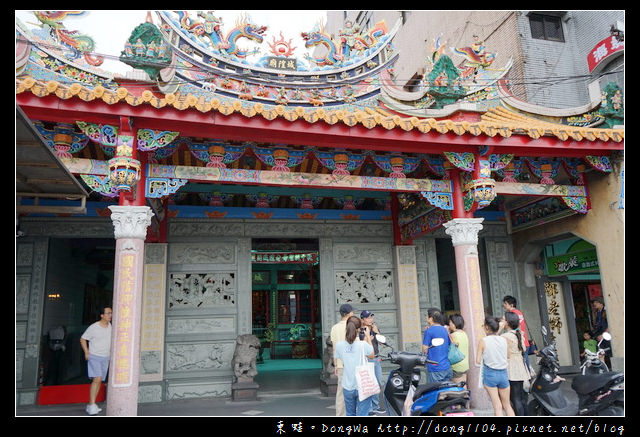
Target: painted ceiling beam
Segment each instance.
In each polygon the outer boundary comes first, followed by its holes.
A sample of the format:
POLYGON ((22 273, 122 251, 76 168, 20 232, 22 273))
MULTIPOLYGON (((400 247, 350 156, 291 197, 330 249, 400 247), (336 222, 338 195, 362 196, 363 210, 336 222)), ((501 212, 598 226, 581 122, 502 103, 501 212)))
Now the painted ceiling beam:
POLYGON ((440 153, 444 151, 477 152, 479 147, 490 146, 497 153, 513 153, 519 156, 547 156, 580 157, 586 155, 603 156, 617 150, 624 150, 624 142, 593 140, 576 141, 572 139, 561 141, 554 137, 542 137, 534 139, 526 135, 496 136, 447 133, 442 134, 434 130, 424 133, 416 129, 406 131, 400 128, 388 129, 379 126, 369 129, 360 125, 349 126, 340 122, 331 125, 323 121, 312 123, 302 120, 289 121, 282 118, 268 120, 260 116, 249 117, 236 113, 225 115, 218 113, 204 113, 192 110, 184 111, 173 108, 158 109, 144 105, 134 107, 124 103, 109 104, 98 101, 86 102, 76 98, 63 101, 53 96, 37 97, 30 93, 16 94, 17 103, 31 119, 61 122, 74 122, 78 120, 103 124, 119 124, 119 116, 132 117, 136 128, 160 129, 177 131, 184 136, 267 143, 285 143, 297 145, 312 145, 318 147, 360 149, 412 153, 440 153))

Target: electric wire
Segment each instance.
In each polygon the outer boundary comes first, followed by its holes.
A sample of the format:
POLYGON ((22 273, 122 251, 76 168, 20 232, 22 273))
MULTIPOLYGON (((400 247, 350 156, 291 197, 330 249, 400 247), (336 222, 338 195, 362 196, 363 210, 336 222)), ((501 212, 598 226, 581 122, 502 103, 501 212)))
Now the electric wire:
MULTIPOLYGON (((516 98, 527 96, 527 88, 517 92, 517 88, 528 87, 534 87, 536 94, 545 89, 555 86, 592 82, 608 75, 624 72, 624 63, 618 69, 599 73, 597 75, 589 74, 531 78, 502 78, 498 79, 488 78, 476 78, 474 82, 478 88, 483 88, 500 80, 505 80, 509 84, 511 93, 516 98)), ((189 79, 185 77, 174 78, 163 85, 168 86, 193 85, 201 86, 224 76, 243 81, 250 85, 259 85, 266 81, 257 81, 255 75, 247 72, 222 72, 208 73, 198 66, 191 67, 181 66, 180 71, 206 74, 202 77, 189 79)), ((114 76, 108 81, 126 82, 126 89, 147 89, 149 85, 158 85, 154 80, 143 80, 122 76, 114 76), (128 83, 133 80, 138 83, 128 83)), ((34 42, 23 38, 17 37, 17 41, 25 43, 37 48, 44 48, 52 50, 73 50, 64 46, 53 43, 34 42)), ((312 89, 319 84, 313 82, 293 84, 280 81, 280 85, 286 85, 289 90, 302 89, 312 89)), ((121 61, 119 56, 94 52, 86 52, 92 56, 115 61, 121 61)), ((322 98, 327 99, 331 103, 346 103, 343 99, 337 96, 333 97, 329 91, 327 94, 319 93, 322 98)), ((170 66, 172 64, 165 63, 149 62, 148 65, 162 69, 170 66)), ((419 83, 423 90, 433 85, 433 83, 423 79, 419 83)), ((349 105, 358 108, 368 108, 371 106, 357 102, 350 102, 349 105)), ((346 79, 336 86, 322 87, 326 89, 333 90, 350 82, 346 79)), ((376 78, 368 84, 383 85, 381 78, 376 78)), ((402 78, 395 77, 389 85, 398 86, 394 83, 402 82, 402 78)), ((500 97, 484 99, 483 102, 489 103, 500 99, 500 97)), ((77 82, 70 77, 68 82, 60 82, 68 85, 77 82)), ((248 70, 256 65, 246 65, 248 70)), ((112 72, 104 72, 108 75, 114 74, 112 72)), ((354 84, 358 83, 359 79, 355 79, 354 84)), ((322 74, 322 70, 317 73, 322 74)))
MULTIPOLYGON (((521 80, 513 79, 509 79, 510 85, 545 85, 551 83, 552 85, 558 82, 575 79, 594 79, 594 74, 583 74, 581 75, 573 75, 535 78, 530 78, 521 80)), ((21 39, 17 40, 37 47, 41 47, 55 50, 60 49, 64 49, 64 46, 52 44, 35 43, 29 40, 21 39)), ((96 52, 86 52, 93 56, 116 61, 121 61, 119 56, 104 54, 96 52)), ((223 72, 227 75, 247 79, 256 78, 252 74, 241 72, 223 72)), ((496 81, 496 79, 489 78, 485 79, 479 78, 475 82, 479 87, 496 81)), ((203 73, 202 67, 195 67, 181 66, 180 70, 185 71, 203 73)), ((146 65, 162 68, 166 68, 172 65, 168 63, 150 62, 146 65)), ((209 80, 214 80, 214 76, 197 79, 187 80, 189 82, 205 82, 209 80)), ((621 72, 623 70, 613 70, 615 71, 604 72, 599 74, 598 78, 605 75, 621 72)), ((410 79, 395 77, 394 81, 402 82, 410 79)), ((246 65, 247 69, 261 67, 253 65, 246 65)), ((434 84, 422 79, 421 83, 428 85, 434 84)), ((114 76, 114 79, 127 80, 124 76, 118 78, 114 76)), ((156 83, 152 81, 145 81, 151 84, 156 83)), ((319 75, 324 73, 322 71, 318 71, 319 75)), ((312 82, 308 85, 314 85, 312 82)), ((216 75, 223 74, 222 72, 216 75)), ((343 81, 348 83, 348 80, 343 81)))

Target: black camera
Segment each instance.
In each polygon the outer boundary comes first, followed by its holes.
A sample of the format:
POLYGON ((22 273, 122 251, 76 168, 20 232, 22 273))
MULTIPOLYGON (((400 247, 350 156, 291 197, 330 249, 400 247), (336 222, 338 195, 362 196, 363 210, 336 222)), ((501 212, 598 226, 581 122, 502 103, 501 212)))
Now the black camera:
POLYGON ((365 338, 365 328, 360 328, 359 334, 359 338, 362 342, 365 338))

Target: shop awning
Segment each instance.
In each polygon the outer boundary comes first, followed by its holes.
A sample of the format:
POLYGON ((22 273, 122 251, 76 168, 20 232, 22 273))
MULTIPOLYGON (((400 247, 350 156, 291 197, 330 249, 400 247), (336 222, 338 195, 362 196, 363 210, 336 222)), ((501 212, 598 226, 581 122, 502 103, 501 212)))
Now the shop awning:
POLYGON ((51 149, 46 145, 45 141, 20 107, 16 106, 16 213, 49 213, 70 214, 86 213, 85 202, 88 194, 83 187, 67 169, 51 149), (41 204, 42 199, 61 199, 79 202, 75 206, 52 206, 41 204), (21 199, 28 199, 29 205, 21 205, 21 199))

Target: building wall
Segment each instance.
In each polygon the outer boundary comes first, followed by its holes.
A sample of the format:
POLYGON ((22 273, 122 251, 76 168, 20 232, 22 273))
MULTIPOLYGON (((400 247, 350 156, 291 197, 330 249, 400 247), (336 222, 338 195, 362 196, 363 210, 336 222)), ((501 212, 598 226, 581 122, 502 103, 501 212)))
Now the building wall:
POLYGON ((587 177, 592 209, 584 216, 579 214, 541 226, 512 234, 514 254, 519 266, 519 276, 526 287, 527 294, 535 296, 535 287, 531 287, 531 276, 536 274, 532 270, 537 257, 546 242, 564 238, 570 233, 595 245, 597 250, 603 294, 608 313, 609 328, 614 340, 612 341, 613 355, 621 361, 624 357, 625 296, 624 289, 624 209, 619 208, 618 200, 621 192, 621 180, 620 171, 622 163, 617 161, 611 174, 589 173, 587 177))
MULTIPOLYGON (((487 50, 496 54, 493 66, 500 68, 512 57, 514 63, 508 75, 514 95, 518 98, 536 105, 562 109, 585 105, 591 101, 588 85, 598 77, 590 76, 586 59, 589 52, 598 42, 610 35, 609 28, 618 21, 624 22, 624 11, 561 11, 555 14, 562 16, 564 42, 532 39, 528 13, 533 11, 457 11, 329 11, 326 29, 336 35, 346 19, 354 21, 364 16, 374 23, 384 18, 390 28, 400 18, 404 18, 404 23, 393 42, 401 54, 394 67, 397 85, 404 86, 415 75, 424 72, 434 39, 440 35, 447 44, 447 53, 457 66, 463 61, 462 57, 451 53, 452 47, 467 47, 477 40, 484 41, 487 50)), ((618 82, 623 82, 621 74, 615 77, 618 82)))
MULTIPOLYGON (((144 279, 139 402, 161 402, 166 400, 230 395, 233 376, 231 365, 237 335, 251 332, 251 239, 268 235, 273 238, 319 238, 322 334, 324 339, 328 336, 332 325, 339 320, 338 307, 348 301, 359 310, 368 309, 375 313, 378 326, 394 345, 401 344, 399 324, 399 301, 397 293, 391 224, 387 222, 314 222, 226 221, 198 219, 172 219, 169 223, 169 244, 146 244, 144 279), (153 282, 159 267, 166 275, 166 287, 153 282), (162 330, 162 339, 146 337, 162 330), (158 302, 158 294, 165 297, 158 302)), ((47 240, 39 236, 74 238, 98 238, 113 237, 113 227, 109 219, 28 218, 21 220, 21 227, 30 237, 19 241, 17 302, 16 327, 18 334, 16 349, 18 391, 21 405, 34 404, 37 391, 38 346, 41 332, 47 247, 47 240), (34 257, 34 241, 40 241, 38 255, 34 257)), ((420 314, 420 335, 424 328, 427 308, 441 306, 436 238, 444 238, 450 244, 450 237, 441 233, 414 241, 420 314)), ((488 250, 479 257, 496 256, 497 263, 487 260, 488 272, 482 279, 486 302, 498 302, 502 295, 513 291, 503 275, 514 276, 513 266, 509 266, 510 243, 504 239, 506 232, 505 224, 486 224, 481 234, 490 247, 502 244, 502 248, 488 250)))
POLYGON ((589 103, 591 99, 588 92, 588 86, 595 78, 588 75, 587 55, 599 41, 610 36, 609 29, 617 20, 624 21, 624 11, 567 11, 561 18, 565 42, 537 40, 531 37, 531 29, 526 10, 518 14, 518 30, 520 34, 527 87, 527 101, 534 104, 556 108, 567 108, 579 106, 589 103), (558 84, 552 85, 545 82, 549 79, 557 79, 558 84))

